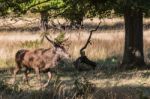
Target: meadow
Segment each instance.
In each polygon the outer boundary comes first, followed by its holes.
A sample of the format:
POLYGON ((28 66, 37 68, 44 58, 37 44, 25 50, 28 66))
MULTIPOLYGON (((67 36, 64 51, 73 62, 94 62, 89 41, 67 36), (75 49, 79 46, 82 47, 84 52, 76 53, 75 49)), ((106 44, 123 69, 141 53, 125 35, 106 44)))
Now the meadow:
MULTIPOLYGON (((72 60, 73 61, 80 56, 79 54, 80 48, 84 45, 89 34, 89 30, 93 29, 98 23, 99 20, 95 18, 93 20, 87 19, 84 20, 84 29, 80 29, 74 30, 69 28, 64 31, 55 30, 51 26, 48 33, 55 38, 60 32, 66 32, 66 37, 70 37, 68 42, 72 42, 71 43, 68 50, 71 56, 69 63, 62 62, 59 67, 61 67, 53 73, 53 77, 48 87, 41 90, 37 85, 37 81, 36 76, 33 71, 29 76, 30 78, 29 84, 30 82, 31 86, 28 86, 23 80, 23 74, 19 73, 17 76, 17 81, 15 85, 11 84, 12 75, 12 71, 15 66, 15 53, 20 49, 28 49, 33 50, 39 48, 47 48, 51 47, 50 43, 45 40, 42 43, 41 38, 41 33, 38 27, 39 23, 39 19, 25 18, 23 19, 19 19, 19 21, 16 21, 8 19, 0 19, 1 22, 0 27, 0 76, 1 74, 0 83, 0 98, 3 99, 150 99, 150 70, 136 70, 138 69, 130 70, 121 70, 117 69, 121 62, 123 56, 124 44, 124 29, 123 18, 103 19, 101 24, 98 30, 92 34, 91 45, 88 46, 86 50, 86 54, 88 58, 96 62, 97 64, 96 70, 85 71, 81 72, 77 71, 72 64, 72 60)), ((144 49, 145 61, 148 66, 150 62, 150 19, 144 19, 144 49)), ((42 74, 42 81, 45 82, 47 78, 46 74, 42 74)), ((59 19, 60 23, 67 24, 64 19, 59 19)), ((58 26, 58 20, 55 19, 54 21, 58 26)))

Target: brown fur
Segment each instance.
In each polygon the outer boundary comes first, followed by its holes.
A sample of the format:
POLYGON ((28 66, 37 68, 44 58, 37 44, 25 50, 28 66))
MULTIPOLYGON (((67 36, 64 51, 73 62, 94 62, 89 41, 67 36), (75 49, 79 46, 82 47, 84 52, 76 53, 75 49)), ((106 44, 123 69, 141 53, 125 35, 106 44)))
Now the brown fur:
POLYGON ((49 79, 47 83, 48 85, 48 83, 51 78, 51 76, 50 69, 55 67, 59 62, 62 58, 69 58, 69 55, 63 46, 54 46, 54 48, 44 49, 38 49, 31 51, 25 49, 19 50, 16 54, 15 58, 16 64, 17 65, 14 71, 14 80, 15 82, 16 75, 21 68, 23 67, 25 68, 24 75, 25 73, 25 78, 28 84, 28 71, 30 68, 34 70, 35 71, 37 75, 39 80, 40 80, 40 72, 47 72, 49 77, 49 79))

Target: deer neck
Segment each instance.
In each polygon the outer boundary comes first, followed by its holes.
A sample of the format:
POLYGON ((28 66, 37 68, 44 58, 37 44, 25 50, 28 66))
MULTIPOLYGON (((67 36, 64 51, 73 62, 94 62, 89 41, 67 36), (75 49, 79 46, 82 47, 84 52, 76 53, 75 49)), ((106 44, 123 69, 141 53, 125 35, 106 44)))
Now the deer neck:
POLYGON ((55 54, 57 55, 54 55, 53 62, 54 67, 55 65, 59 65, 58 64, 60 60, 60 59, 59 55, 55 54))

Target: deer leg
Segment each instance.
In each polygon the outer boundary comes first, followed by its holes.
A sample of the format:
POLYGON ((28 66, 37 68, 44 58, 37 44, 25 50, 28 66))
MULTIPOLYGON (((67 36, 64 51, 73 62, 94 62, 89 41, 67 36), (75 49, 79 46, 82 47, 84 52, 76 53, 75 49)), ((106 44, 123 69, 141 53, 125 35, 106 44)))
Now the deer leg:
POLYGON ((42 87, 41 80, 39 68, 35 68, 35 73, 36 71, 37 78, 40 84, 41 89, 42 87))
POLYGON ((44 84, 44 87, 48 86, 49 83, 52 77, 52 75, 50 71, 47 72, 48 76, 48 80, 46 84, 44 84))
POLYGON ((16 75, 19 71, 21 69, 17 66, 14 70, 13 75, 13 82, 12 80, 13 84, 14 84, 16 80, 16 75))
POLYGON ((25 78, 25 82, 26 80, 27 85, 29 85, 28 74, 28 70, 27 67, 25 71, 24 72, 25 77, 24 75, 25 78))

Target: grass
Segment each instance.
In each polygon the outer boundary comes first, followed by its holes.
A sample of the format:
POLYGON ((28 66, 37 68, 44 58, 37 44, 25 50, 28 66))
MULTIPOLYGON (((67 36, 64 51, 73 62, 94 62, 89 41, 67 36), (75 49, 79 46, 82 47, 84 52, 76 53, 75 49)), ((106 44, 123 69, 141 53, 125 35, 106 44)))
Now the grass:
MULTIPOLYGON (((29 49, 31 50, 39 48, 48 48, 52 46, 45 40, 41 42, 40 32, 38 31, 22 31, 15 29, 18 31, 12 30, 10 31, 9 29, 3 30, 0 29, 1 33, 0 34, 0 77, 1 75, 0 82, 0 98, 3 99, 150 99, 150 70, 145 70, 139 71, 141 70, 121 71, 117 70, 115 67, 120 64, 123 55, 124 43, 124 32, 123 28, 122 19, 105 19, 105 22, 101 26, 99 30, 93 34, 92 39, 92 44, 87 47, 86 51, 86 55, 98 64, 97 68, 93 72, 93 70, 89 71, 79 72, 75 69, 71 63, 61 63, 58 70, 54 74, 53 72, 53 77, 50 83, 46 89, 40 90, 37 85, 37 81, 36 76, 32 71, 30 75, 29 74, 31 87, 25 84, 23 80, 23 75, 21 72, 17 77, 17 81, 15 85, 11 85, 12 73, 11 68, 15 66, 14 57, 17 50, 22 49, 29 49)), ((84 45, 87 38, 89 34, 86 30, 67 30, 67 35, 69 38, 71 43, 68 50, 71 55, 73 60, 79 57, 79 49, 84 45)), ((145 60, 147 64, 149 64, 150 52, 150 31, 148 28, 150 20, 145 18, 144 42, 144 48, 145 60)), ((85 28, 90 28, 97 23, 97 19, 94 19, 92 23, 90 20, 85 20, 85 28)), ((46 83, 47 76, 46 74, 42 74, 42 81, 46 83)), ((50 33, 54 32, 52 29, 50 33)), ((23 23, 17 23, 17 25, 23 23)), ((53 34, 54 36, 58 34, 53 34)))
MULTIPOLYGON (((41 90, 40 91, 38 86, 37 88, 37 81, 36 77, 37 76, 32 73, 30 75, 30 79, 29 83, 33 86, 29 86, 25 84, 22 79, 23 75, 19 74, 17 77, 17 81, 15 85, 10 85, 11 74, 8 72, 2 74, 0 74, 4 76, 0 80, 4 82, 1 85, 2 88, 0 93, 4 98, 1 99, 20 99, 18 98, 24 99, 28 98, 29 99, 49 99, 50 97, 53 99, 66 99, 67 97, 70 99, 74 98, 77 99, 100 99, 98 98, 105 99, 149 99, 150 90, 149 85, 149 81, 150 81, 149 77, 150 73, 148 70, 140 71, 135 70, 133 71, 113 72, 115 71, 107 72, 102 72, 102 70, 98 69, 96 71, 82 72, 78 72, 74 70, 70 71, 60 71, 54 75, 49 85, 46 89, 41 90), (147 98, 142 98, 145 97, 147 98)), ((46 81, 46 75, 42 74, 42 81, 46 81)))

